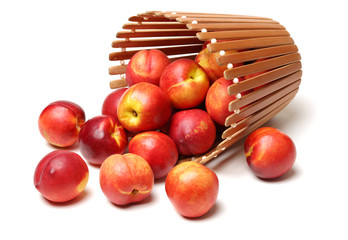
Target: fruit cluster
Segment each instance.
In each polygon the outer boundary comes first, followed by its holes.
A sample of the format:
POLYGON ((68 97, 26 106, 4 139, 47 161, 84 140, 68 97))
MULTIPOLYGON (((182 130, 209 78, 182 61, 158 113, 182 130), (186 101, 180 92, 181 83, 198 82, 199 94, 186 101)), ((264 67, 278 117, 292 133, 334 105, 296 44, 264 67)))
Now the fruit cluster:
MULTIPOLYGON (((101 189, 107 198, 116 205, 123 205, 141 201, 151 193, 155 179, 166 178, 165 185, 167 196, 180 214, 187 217, 198 217, 208 212, 215 203, 218 195, 219 182, 216 174, 206 166, 192 161, 177 164, 180 156, 189 156, 203 154, 213 146, 217 135, 217 130, 223 126, 226 118, 229 114, 228 103, 236 98, 227 94, 227 88, 232 82, 223 78, 223 73, 228 67, 216 64, 216 57, 204 47, 195 60, 181 59, 172 62, 161 50, 141 50, 132 57, 127 65, 126 74, 127 87, 115 90, 105 98, 102 108, 102 115, 94 117, 86 121, 84 110, 76 104, 68 101, 59 101, 49 104, 42 112, 39 118, 39 128, 42 135, 50 144, 60 147, 67 147, 77 143, 84 159, 90 164, 100 166, 99 180, 101 189)), ((46 155, 39 163, 34 173, 34 183, 39 192, 50 201, 61 202, 68 201, 78 196, 86 186, 89 174, 87 164, 78 154, 67 150, 56 150, 46 155)), ((245 149, 248 163, 252 170, 261 178, 273 178, 282 175, 292 167, 296 153, 294 144, 289 137, 274 128, 268 128, 261 131, 251 134, 246 141, 245 149)), ((242 80, 253 76, 245 76, 242 80)))

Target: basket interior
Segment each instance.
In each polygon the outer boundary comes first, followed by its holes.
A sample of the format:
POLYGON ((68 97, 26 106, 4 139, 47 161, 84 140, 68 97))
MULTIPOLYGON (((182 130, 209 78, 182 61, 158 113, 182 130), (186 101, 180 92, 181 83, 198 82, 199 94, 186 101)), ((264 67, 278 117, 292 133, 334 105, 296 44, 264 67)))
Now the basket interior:
POLYGON ((301 57, 293 40, 284 26, 269 18, 227 14, 149 11, 129 18, 129 22, 123 25, 123 30, 118 32, 112 44, 115 51, 109 54, 109 60, 117 63, 109 68, 109 74, 117 78, 110 81, 110 88, 117 88, 126 86, 125 73, 128 62, 133 55, 140 50, 158 49, 165 53, 172 61, 182 58, 195 59, 205 43, 210 52, 219 52, 216 60, 218 64, 227 66, 223 77, 234 82, 228 88, 228 95, 236 95, 236 99, 229 104, 230 115, 226 118, 225 125, 226 129, 222 132, 221 137, 210 151, 201 156, 195 156, 184 160, 192 160, 205 164, 234 143, 253 131, 269 120, 284 108, 295 96, 298 91, 302 75, 301 57), (242 81, 237 80, 244 76, 265 71, 263 73, 242 81), (252 89, 258 89, 242 96, 238 94, 252 89), (232 66, 240 62, 245 62, 242 66, 232 66))

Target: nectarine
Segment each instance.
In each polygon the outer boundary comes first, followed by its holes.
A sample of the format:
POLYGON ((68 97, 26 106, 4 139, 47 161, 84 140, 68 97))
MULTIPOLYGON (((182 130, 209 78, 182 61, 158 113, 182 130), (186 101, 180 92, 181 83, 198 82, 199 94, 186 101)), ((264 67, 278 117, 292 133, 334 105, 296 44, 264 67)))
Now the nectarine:
POLYGON ((146 160, 139 156, 131 153, 128 153, 123 155, 115 154, 108 157, 101 165, 99 179, 101 188, 106 197, 113 203, 119 205, 125 205, 141 201, 150 195, 154 182, 154 176, 150 166, 146 160))
POLYGON ((296 157, 296 148, 294 143, 290 137, 284 133, 277 129, 270 127, 263 127, 256 130, 247 137, 244 144, 244 149, 247 163, 256 176, 261 178, 268 179, 276 178, 283 175, 291 169, 295 161, 296 157))

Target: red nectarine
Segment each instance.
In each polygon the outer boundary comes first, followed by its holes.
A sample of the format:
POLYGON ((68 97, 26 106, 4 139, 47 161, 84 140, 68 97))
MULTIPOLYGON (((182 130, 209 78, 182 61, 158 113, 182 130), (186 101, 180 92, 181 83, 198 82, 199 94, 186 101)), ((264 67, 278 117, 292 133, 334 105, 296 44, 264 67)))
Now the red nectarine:
POLYGON ((296 148, 294 143, 291 138, 284 133, 277 129, 270 127, 263 127, 256 130, 247 137, 244 144, 244 149, 247 162, 249 166, 256 176, 266 179, 270 179, 278 177, 284 174, 289 171, 292 167, 295 161, 296 157, 296 148))
POLYGON ((43 137, 51 144, 55 146, 62 147, 66 147, 71 146, 77 142, 80 129, 85 122, 85 114, 83 109, 78 105, 72 102, 63 100, 59 101, 53 102, 46 107, 41 113, 39 117, 38 123, 40 132, 43 137))
POLYGON ((131 153, 128 153, 123 155, 115 154, 108 157, 101 165, 99 179, 101 188, 106 197, 113 203, 119 205, 125 205, 141 201, 150 195, 154 182, 154 176, 150 166, 146 160, 139 156, 131 153))
POLYGON ((87 184, 89 176, 89 171, 86 163, 79 155, 73 152, 65 150, 55 150, 43 157, 36 167, 34 175, 34 184, 37 190, 47 199, 54 202, 65 202, 74 199, 84 190, 87 184))
POLYGON ((175 208, 181 215, 192 218, 201 216, 207 213, 214 205, 217 199, 219 188, 219 183, 217 175, 209 168, 197 162, 190 161, 181 163, 176 166, 169 172, 165 182, 165 189, 168 197, 175 208))

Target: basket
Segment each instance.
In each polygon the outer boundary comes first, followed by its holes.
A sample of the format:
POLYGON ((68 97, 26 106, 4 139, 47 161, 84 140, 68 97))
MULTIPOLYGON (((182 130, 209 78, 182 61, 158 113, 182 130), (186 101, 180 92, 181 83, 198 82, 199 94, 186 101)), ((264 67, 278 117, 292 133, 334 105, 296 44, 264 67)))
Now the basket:
POLYGON ((125 73, 128 60, 138 51, 142 49, 158 49, 164 52, 172 61, 182 58, 189 58, 194 59, 201 50, 204 43, 210 41, 207 47, 210 52, 220 52, 216 60, 219 65, 227 65, 227 70, 224 71, 224 77, 234 82, 228 88, 228 95, 236 95, 237 99, 229 103, 229 109, 231 113, 225 120, 226 129, 222 132, 221 139, 205 154, 184 159, 198 162, 204 164, 215 158, 222 152, 236 142, 261 126, 287 106, 298 92, 302 74, 301 67, 301 57, 295 44, 288 31, 277 22, 269 18, 250 16, 223 14, 180 12, 149 11, 129 18, 130 22, 123 25, 124 30, 117 33, 116 38, 112 43, 112 47, 118 50, 109 54, 109 61, 116 61, 116 66, 109 67, 109 74, 118 77, 110 81, 110 88, 114 89, 126 86, 125 73), (237 78, 263 71, 267 72, 240 82, 237 78), (242 96, 239 93, 256 88, 258 89, 242 96), (249 64, 233 67, 233 63, 245 62, 249 64), (230 50, 243 50, 233 53, 225 53, 230 50), (267 59, 262 61, 254 61, 259 59, 267 59))

